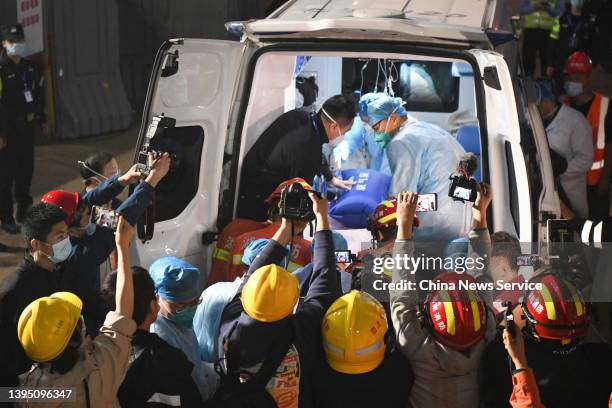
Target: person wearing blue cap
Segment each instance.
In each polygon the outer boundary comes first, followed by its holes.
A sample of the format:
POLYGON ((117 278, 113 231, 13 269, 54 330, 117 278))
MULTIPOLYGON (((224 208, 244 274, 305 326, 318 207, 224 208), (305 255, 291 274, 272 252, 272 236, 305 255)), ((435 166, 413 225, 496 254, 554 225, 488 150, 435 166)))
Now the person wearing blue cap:
POLYGON ((208 399, 214 391, 217 377, 211 369, 205 365, 202 359, 193 325, 193 321, 199 301, 200 295, 198 284, 200 273, 198 268, 176 257, 166 256, 155 261, 149 268, 149 272, 154 283, 160 309, 156 320, 151 326, 151 332, 156 334, 171 345, 183 351, 194 366, 192 376, 204 400, 208 399))
POLYGON ((404 102, 401 98, 392 97, 385 93, 371 93, 363 96, 359 103, 359 113, 363 122, 368 124, 375 132, 376 143, 385 151, 392 174, 392 179, 389 196, 395 196, 402 191, 414 191, 420 194, 437 193, 438 203, 438 211, 420 213, 419 218, 423 221, 422 226, 415 231, 415 239, 420 240, 439 240, 448 241, 468 233, 470 218, 470 205, 452 200, 448 195, 449 175, 454 172, 465 151, 461 146, 450 134, 439 127, 426 122, 420 121, 409 115, 403 106, 404 102))
POLYGON ((587 196, 587 173, 593 164, 594 150, 591 127, 583 115, 572 107, 561 104, 555 100, 552 82, 548 80, 536 80, 538 107, 544 124, 550 149, 562 157, 567 161, 567 168, 558 177, 561 188, 560 195, 562 199, 562 213, 567 218, 587 218, 589 211, 587 196))

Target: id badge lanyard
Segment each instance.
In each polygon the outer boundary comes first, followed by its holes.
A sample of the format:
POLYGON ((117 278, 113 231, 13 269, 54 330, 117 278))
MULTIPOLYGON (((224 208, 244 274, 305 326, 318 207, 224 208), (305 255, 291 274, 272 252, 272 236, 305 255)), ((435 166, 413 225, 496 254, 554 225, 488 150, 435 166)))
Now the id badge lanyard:
POLYGON ((34 102, 32 92, 32 88, 34 87, 29 87, 28 85, 27 76, 27 72, 23 72, 22 75, 22 79, 24 87, 24 96, 26 103, 32 103, 34 102))

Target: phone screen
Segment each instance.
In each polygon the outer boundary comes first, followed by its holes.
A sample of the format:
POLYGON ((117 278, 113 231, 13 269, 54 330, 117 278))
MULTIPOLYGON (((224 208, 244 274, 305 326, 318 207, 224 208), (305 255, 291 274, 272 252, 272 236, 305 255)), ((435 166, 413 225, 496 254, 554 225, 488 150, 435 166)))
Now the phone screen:
POLYGON ((336 263, 350 263, 351 261, 351 254, 350 250, 344 250, 340 251, 335 251, 335 255, 336 263))
POLYGON ((417 206, 416 211, 418 212, 422 212, 437 211, 437 193, 431 193, 429 194, 423 194, 418 196, 417 206))
POLYGON ((465 200, 469 200, 471 195, 471 190, 466 188, 457 186, 454 191, 453 193, 453 197, 465 200))
POLYGON ((110 229, 116 230, 119 218, 119 214, 113 210, 102 207, 97 206, 93 206, 91 213, 91 222, 103 227, 112 228, 110 229))

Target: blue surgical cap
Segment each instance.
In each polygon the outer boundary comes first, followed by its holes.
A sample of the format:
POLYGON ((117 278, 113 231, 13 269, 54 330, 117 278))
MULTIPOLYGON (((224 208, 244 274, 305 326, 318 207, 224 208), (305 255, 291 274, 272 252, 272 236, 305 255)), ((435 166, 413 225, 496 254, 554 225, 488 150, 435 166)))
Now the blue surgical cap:
POLYGON ((200 272, 198 268, 178 258, 167 256, 159 259, 154 262, 149 269, 149 273, 155 285, 155 289, 158 295, 164 299, 176 302, 186 302, 198 297, 200 294, 198 287, 200 272))
POLYGON ((554 101, 555 99, 554 95, 553 90, 552 82, 548 80, 536 80, 536 86, 538 95, 537 103, 540 103, 545 100, 549 100, 554 101))
POLYGON ((256 257, 263 249, 268 243, 269 239, 264 238, 260 238, 253 241, 246 246, 242 258, 242 263, 248 266, 250 266, 256 257))
POLYGON ((381 92, 382 93, 368 93, 361 98, 359 102, 359 113, 362 120, 372 126, 381 121, 389 117, 393 113, 399 116, 406 116, 407 112, 402 106, 404 102, 401 98, 393 97, 381 92))

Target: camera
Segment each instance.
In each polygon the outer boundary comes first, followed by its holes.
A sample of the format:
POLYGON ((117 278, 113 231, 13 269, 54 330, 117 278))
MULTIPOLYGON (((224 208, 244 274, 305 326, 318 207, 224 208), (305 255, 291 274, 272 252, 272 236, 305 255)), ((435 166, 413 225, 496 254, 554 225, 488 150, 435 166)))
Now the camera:
POLYGON ((344 264, 348 264, 355 261, 360 261, 357 256, 358 255, 354 254, 349 250, 336 250, 335 252, 334 250, 335 256, 335 262, 338 263, 344 264))
POLYGON ((472 177, 478 166, 477 160, 475 154, 469 153, 462 157, 456 170, 449 178, 451 181, 449 188, 448 196, 454 200, 464 202, 466 201, 475 202, 477 197, 477 181, 472 177))
POLYGON ((307 190, 300 183, 294 183, 282 190, 279 205, 281 217, 294 220, 309 221, 313 220, 315 217, 313 210, 313 206, 307 190))
POLYGON ((168 152, 172 159, 170 171, 176 170, 179 165, 179 161, 176 155, 164 145, 164 136, 167 129, 174 128, 176 124, 176 119, 164 116, 164 114, 153 117, 145 135, 145 139, 138 154, 137 169, 145 179, 150 172, 148 159, 150 152, 155 160, 162 156, 164 152, 168 152))
POLYGON ((98 206, 93 206, 91 210, 90 221, 91 222, 99 226, 106 227, 111 229, 116 230, 119 219, 119 213, 113 210, 98 206))

